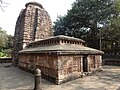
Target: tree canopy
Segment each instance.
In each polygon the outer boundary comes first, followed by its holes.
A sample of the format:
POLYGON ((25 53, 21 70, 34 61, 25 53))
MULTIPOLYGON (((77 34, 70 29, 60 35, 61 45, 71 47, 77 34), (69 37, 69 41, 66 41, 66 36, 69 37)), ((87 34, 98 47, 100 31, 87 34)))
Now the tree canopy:
POLYGON ((111 18, 115 17, 116 16, 118 17, 119 12, 120 8, 119 3, 120 5, 120 0, 76 0, 72 5, 72 9, 68 10, 67 15, 63 16, 59 16, 54 24, 54 34, 57 35, 63 34, 64 35, 73 36, 75 37, 84 39, 87 43, 88 46, 93 47, 98 49, 100 46, 99 47, 99 42, 100 36, 99 38, 100 29, 106 27, 108 27, 112 21, 111 22, 111 18), (103 27, 100 27, 101 26, 103 27))

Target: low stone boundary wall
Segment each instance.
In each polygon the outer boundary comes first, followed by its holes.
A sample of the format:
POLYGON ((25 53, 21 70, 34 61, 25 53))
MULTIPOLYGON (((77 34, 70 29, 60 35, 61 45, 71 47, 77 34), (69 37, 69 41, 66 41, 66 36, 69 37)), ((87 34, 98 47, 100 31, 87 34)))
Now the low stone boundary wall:
POLYGON ((12 63, 12 58, 0 58, 0 63, 12 63))
POLYGON ((103 61, 103 65, 115 65, 120 66, 120 59, 104 59, 103 61))

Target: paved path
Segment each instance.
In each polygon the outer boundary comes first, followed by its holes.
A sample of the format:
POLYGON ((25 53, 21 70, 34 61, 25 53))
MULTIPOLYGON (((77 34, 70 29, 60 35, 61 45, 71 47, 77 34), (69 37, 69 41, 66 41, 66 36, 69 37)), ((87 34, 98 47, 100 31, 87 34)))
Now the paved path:
MULTIPOLYGON (((82 78, 77 79, 70 82, 65 83, 60 85, 56 85, 43 79, 42 80, 42 89, 45 90, 120 90, 120 66, 104 66, 102 71, 93 75, 82 78)), ((0 64, 0 90, 32 90, 34 86, 34 76, 31 74, 21 70, 15 67, 4 67, 9 65, 11 64, 0 64)))

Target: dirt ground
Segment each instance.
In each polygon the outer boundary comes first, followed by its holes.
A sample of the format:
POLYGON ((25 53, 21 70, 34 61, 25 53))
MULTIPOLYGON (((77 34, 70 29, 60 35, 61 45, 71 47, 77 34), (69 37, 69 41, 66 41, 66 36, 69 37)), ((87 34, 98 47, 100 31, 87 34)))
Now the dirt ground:
MULTIPOLYGON (((100 72, 90 76, 85 76, 87 77, 77 79, 60 85, 55 85, 55 84, 50 82, 43 79, 42 80, 42 90, 120 90, 120 66, 103 66, 103 71, 100 72)), ((31 74, 21 70, 16 67, 10 66, 11 64, 9 63, 7 64, 0 64, 0 90, 32 90, 34 87, 34 75, 31 74)))

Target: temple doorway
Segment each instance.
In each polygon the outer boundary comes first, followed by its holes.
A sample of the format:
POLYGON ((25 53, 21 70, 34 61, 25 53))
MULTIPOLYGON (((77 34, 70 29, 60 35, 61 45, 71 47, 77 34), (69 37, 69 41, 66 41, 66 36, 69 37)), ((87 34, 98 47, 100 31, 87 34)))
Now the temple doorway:
POLYGON ((93 56, 93 57, 93 64, 94 68, 96 68, 95 63, 96 65, 95 56, 93 56))
POLYGON ((88 63, 86 54, 83 58, 83 72, 88 72, 88 63))

